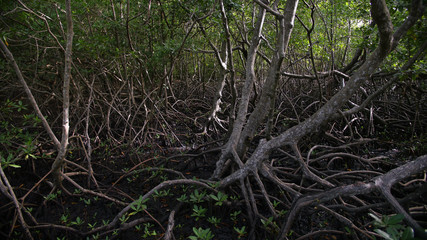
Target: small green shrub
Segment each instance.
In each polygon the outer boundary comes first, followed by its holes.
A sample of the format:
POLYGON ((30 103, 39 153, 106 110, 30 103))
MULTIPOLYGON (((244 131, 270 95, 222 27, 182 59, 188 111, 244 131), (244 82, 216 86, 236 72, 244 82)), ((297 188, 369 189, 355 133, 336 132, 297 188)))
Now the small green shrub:
POLYGON ((193 231, 195 235, 194 236, 190 236, 189 239, 194 240, 209 240, 213 239, 214 235, 208 227, 207 229, 197 228, 193 227, 193 231))

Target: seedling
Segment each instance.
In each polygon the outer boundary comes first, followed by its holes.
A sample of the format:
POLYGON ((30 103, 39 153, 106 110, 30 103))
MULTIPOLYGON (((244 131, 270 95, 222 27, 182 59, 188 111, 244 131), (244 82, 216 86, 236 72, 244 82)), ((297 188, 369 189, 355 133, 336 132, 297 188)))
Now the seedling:
POLYGON ((151 229, 154 225, 150 223, 144 223, 144 232, 143 237, 146 238, 152 236, 157 236, 157 232, 155 230, 151 231, 150 232, 150 227, 151 229))
POLYGON ((126 214, 122 215, 119 219, 122 225, 123 224, 130 218, 130 217, 128 213, 124 213, 126 214))
POLYGON ((92 235, 92 239, 96 240, 99 239, 100 235, 98 232, 96 235, 92 235))
POLYGON ((189 188, 189 186, 185 185, 181 185, 182 190, 183 192, 187 192, 189 188))
POLYGON ((14 156, 10 153, 9 153, 6 159, 1 156, 0 154, 0 159, 3 170, 4 169, 8 167, 19 168, 22 166, 15 164, 12 163, 16 161, 13 157, 14 156))
POLYGON ((238 239, 240 239, 246 235, 247 233, 245 228, 247 227, 243 226, 240 228, 234 227, 235 232, 236 231, 238 235, 238 239))
POLYGON ((165 197, 170 195, 170 189, 166 190, 162 190, 158 191, 156 190, 153 195, 154 200, 155 199, 161 197, 165 197))
POLYGON ((163 180, 163 182, 168 180, 168 177, 165 175, 161 175, 160 178, 162 182, 163 180))
POLYGON ((130 177, 125 178, 127 179, 128 183, 130 183, 138 179, 139 178, 139 174, 135 174, 130 177))
POLYGON ((234 211, 234 212, 230 214, 230 217, 233 222, 236 222, 237 220, 237 216, 241 213, 240 209, 239 211, 234 211))
POLYGON ((193 209, 193 213, 194 214, 190 215, 196 217, 196 221, 198 221, 200 217, 205 217, 205 216, 207 209, 200 206, 200 208, 198 205, 194 205, 193 209))
POLYGON ((196 236, 189 236, 190 240, 209 240, 213 239, 214 235, 209 228, 207 229, 202 229, 201 227, 197 229, 198 228, 193 227, 193 231, 195 235, 196 236))
POLYGON ((178 201, 183 202, 188 202, 188 196, 187 198, 186 194, 181 195, 179 198, 177 198, 178 201))
POLYGON ((69 219, 69 215, 67 214, 68 215, 62 214, 64 215, 61 215, 60 219, 61 223, 66 224, 67 223, 69 219))
POLYGON ((196 189, 190 196, 190 201, 196 203, 200 203, 204 202, 203 198, 207 195, 206 194, 205 192, 198 193, 200 192, 196 189))
POLYGON ((80 198, 80 201, 82 201, 86 204, 84 205, 90 205, 91 203, 91 199, 89 198, 90 199, 80 198))
POLYGON ((96 222, 93 224, 88 223, 88 225, 89 229, 93 230, 95 227, 97 223, 96 222))
POLYGON ((231 195, 233 196, 230 196, 230 199, 234 201, 235 201, 239 200, 239 196, 235 195, 231 195))
POLYGON ((44 198, 48 201, 49 201, 53 200, 57 198, 57 196, 61 194, 61 190, 58 190, 57 193, 51 193, 49 194, 45 197, 44 198))
POLYGON ((211 183, 211 182, 207 184, 211 187, 214 188, 215 188, 219 187, 220 183, 219 182, 215 182, 211 183))
POLYGON ((71 222, 71 225, 75 225, 79 226, 83 224, 85 222, 79 217, 77 217, 75 221, 71 222))
POLYGON ((222 206, 224 202, 228 199, 228 196, 225 194, 221 192, 218 192, 217 195, 210 194, 209 196, 216 201, 215 205, 220 206, 222 206))
POLYGON ((135 211, 129 214, 130 216, 142 211, 146 209, 147 207, 147 205, 145 204, 143 204, 149 200, 148 198, 143 200, 142 196, 141 196, 131 205, 131 209, 135 211))
POLYGON ((218 227, 219 223, 220 225, 221 219, 214 216, 212 216, 208 218, 208 222, 209 222, 215 226, 216 227, 218 227))
POLYGON ((278 213, 279 216, 283 216, 289 211, 285 210, 280 210, 278 213))
POLYGON ((275 219, 272 216, 267 219, 268 220, 262 219, 261 218, 261 223, 262 223, 264 228, 268 231, 274 233, 274 234, 278 232, 280 229, 275 221, 272 221, 275 219))

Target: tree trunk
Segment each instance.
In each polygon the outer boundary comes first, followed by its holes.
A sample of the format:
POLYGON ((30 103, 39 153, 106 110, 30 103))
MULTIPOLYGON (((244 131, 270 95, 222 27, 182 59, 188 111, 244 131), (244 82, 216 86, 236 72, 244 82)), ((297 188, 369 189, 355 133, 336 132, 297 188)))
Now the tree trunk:
POLYGON ((262 89, 260 98, 254 110, 251 114, 240 137, 237 147, 237 154, 242 157, 246 148, 246 141, 254 136, 258 128, 264 121, 269 111, 273 106, 277 85, 281 75, 280 71, 283 60, 285 56, 290 38, 294 24, 295 15, 298 4, 298 0, 289 0, 286 4, 283 17, 277 17, 280 25, 276 46, 276 52, 270 65, 267 78, 262 89))
POLYGON ((64 81, 63 86, 63 106, 62 135, 61 142, 57 157, 52 165, 52 172, 54 179, 56 187, 60 186, 62 181, 61 175, 61 171, 67 151, 69 134, 69 107, 70 103, 69 88, 71 76, 72 50, 73 34, 74 36, 73 28, 72 15, 70 3, 70 0, 65 0, 66 8, 67 32, 67 39, 65 55, 64 81))
POLYGON ((213 174, 212 178, 219 178, 224 170, 225 164, 228 158, 232 153, 235 149, 245 122, 251 93, 253 88, 253 83, 256 77, 254 69, 255 61, 258 49, 261 39, 261 35, 265 17, 266 11, 263 7, 259 7, 257 20, 254 31, 254 35, 251 41, 251 45, 248 51, 248 56, 246 61, 245 70, 245 74, 246 78, 245 83, 243 88, 238 110, 237 116, 234 122, 232 132, 227 143, 224 148, 219 160, 217 161, 216 168, 213 174))

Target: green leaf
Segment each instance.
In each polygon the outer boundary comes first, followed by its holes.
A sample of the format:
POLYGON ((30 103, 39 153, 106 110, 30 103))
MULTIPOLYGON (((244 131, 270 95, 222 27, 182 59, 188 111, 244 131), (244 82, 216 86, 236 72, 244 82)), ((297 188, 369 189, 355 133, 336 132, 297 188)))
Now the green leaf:
POLYGON ((218 197, 212 194, 209 195, 209 196, 216 201, 218 201, 218 197))
POLYGON ((395 240, 399 239, 399 233, 396 227, 392 226, 388 226, 386 229, 386 231, 389 235, 391 239, 397 239, 395 240))
POLYGON ((386 224, 390 225, 394 225, 400 223, 404 218, 405 217, 401 214, 396 214, 398 215, 394 215, 389 218, 386 224))
POLYGON ((411 227, 407 227, 402 234, 401 239, 404 240, 409 240, 413 239, 414 235, 413 237, 413 229, 411 227))

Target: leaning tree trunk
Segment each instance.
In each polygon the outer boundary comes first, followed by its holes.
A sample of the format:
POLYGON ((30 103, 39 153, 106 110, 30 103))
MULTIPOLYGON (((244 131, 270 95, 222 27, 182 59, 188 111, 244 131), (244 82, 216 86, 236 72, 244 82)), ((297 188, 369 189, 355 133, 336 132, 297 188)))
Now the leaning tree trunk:
MULTIPOLYGON (((239 184, 248 209, 248 213, 250 217, 259 215, 254 198, 251 196, 253 191, 248 177, 253 177, 273 215, 275 215, 274 209, 271 205, 269 197, 259 175, 260 173, 270 179, 278 179, 274 172, 269 170, 263 162, 268 159, 270 153, 275 149, 285 146, 290 146, 294 152, 295 156, 301 166, 304 176, 327 187, 335 187, 334 185, 311 172, 304 161, 297 145, 301 138, 311 133, 316 132, 329 121, 339 112, 342 106, 347 103, 360 87, 376 70, 398 43, 401 38, 408 30, 423 14, 424 8, 421 0, 414 0, 411 13, 402 25, 393 33, 393 27, 388 9, 384 0, 371 0, 371 14, 378 27, 379 35, 379 41, 378 46, 361 67, 351 76, 346 85, 309 118, 299 124, 288 129, 270 140, 262 139, 254 151, 245 162, 235 149, 243 149, 243 147, 238 148, 236 139, 241 139, 241 131, 245 122, 248 128, 252 123, 246 122, 247 105, 245 101, 247 100, 250 88, 245 88, 241 99, 239 113, 229 140, 224 147, 220 158, 217 163, 217 167, 212 178, 219 178, 226 167, 226 161, 230 159, 237 163, 238 169, 220 180, 219 185, 221 189, 232 184, 239 184)), ((279 14, 276 10, 268 7, 262 2, 256 0, 260 7, 275 15, 279 14)), ((273 90, 269 89, 270 86, 264 85, 263 94, 271 94, 273 90)), ((246 85, 256 76, 247 74, 246 85)), ((296 6, 297 1, 288 0, 286 9, 290 9, 287 6, 293 2, 296 6)), ((258 119, 259 123, 254 125, 260 125, 265 116, 262 116, 258 119)), ((251 63, 248 57, 247 69, 251 70, 251 63)), ((266 102, 260 100, 258 104, 266 104, 269 100, 265 100, 266 102)), ((254 114, 261 114, 254 111, 251 116, 254 114)), ((244 144, 243 140, 238 144, 244 144)), ((298 192, 293 195, 299 196, 298 192)), ((276 51, 282 51, 282 49, 277 49, 276 51)), ((255 31, 257 35, 260 32, 255 31)), ((284 232, 288 230, 285 227, 284 232)))
POLYGON ((283 61, 293 28, 296 11, 298 4, 298 0, 291 0, 287 1, 283 15, 278 11, 276 5, 272 8, 270 8, 260 1, 256 0, 260 7, 258 21, 255 27, 254 34, 248 54, 246 65, 246 79, 241 98, 237 117, 232 129, 232 132, 217 164, 217 167, 212 178, 219 178, 227 166, 225 163, 231 156, 240 166, 242 163, 242 158, 246 149, 245 142, 254 135, 258 127, 262 124, 274 101, 275 90, 280 76, 280 69, 283 61), (246 117, 248 108, 249 98, 252 91, 252 87, 255 77, 254 67, 256 55, 261 38, 264 17, 267 10, 271 13, 275 15, 279 23, 279 30, 277 38, 276 49, 269 69, 267 78, 262 90, 261 96, 254 110, 247 121, 246 117))

